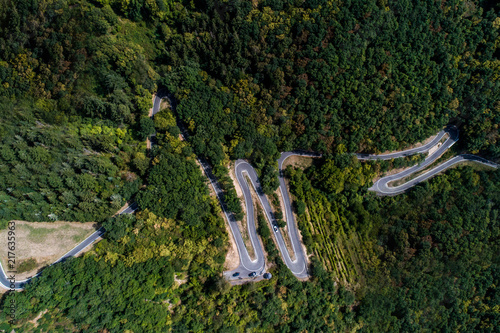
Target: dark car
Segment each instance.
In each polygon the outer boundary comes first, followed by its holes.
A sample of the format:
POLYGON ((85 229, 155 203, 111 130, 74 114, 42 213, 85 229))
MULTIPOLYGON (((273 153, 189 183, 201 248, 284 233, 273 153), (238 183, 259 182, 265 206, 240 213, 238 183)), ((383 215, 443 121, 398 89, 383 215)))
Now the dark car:
POLYGON ((255 272, 253 272, 249 274, 249 277, 254 277, 258 274, 255 272))
POLYGON ((240 275, 240 273, 238 272, 236 272, 231 276, 236 277, 240 275))

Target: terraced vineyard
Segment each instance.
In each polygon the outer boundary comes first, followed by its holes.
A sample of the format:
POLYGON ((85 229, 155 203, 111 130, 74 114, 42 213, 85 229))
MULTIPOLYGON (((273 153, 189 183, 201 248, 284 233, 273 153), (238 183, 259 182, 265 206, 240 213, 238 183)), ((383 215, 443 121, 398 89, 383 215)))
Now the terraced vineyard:
POLYGON ((312 245, 308 247, 324 266, 329 271, 334 272, 337 280, 345 286, 355 289, 364 284, 365 279, 364 274, 365 268, 363 263, 369 262, 369 251, 371 244, 364 240, 359 236, 357 232, 345 230, 341 218, 335 208, 328 202, 326 198, 317 191, 313 190, 306 194, 306 203, 308 208, 306 212, 299 221, 299 226, 303 233, 310 234, 313 240, 312 245))

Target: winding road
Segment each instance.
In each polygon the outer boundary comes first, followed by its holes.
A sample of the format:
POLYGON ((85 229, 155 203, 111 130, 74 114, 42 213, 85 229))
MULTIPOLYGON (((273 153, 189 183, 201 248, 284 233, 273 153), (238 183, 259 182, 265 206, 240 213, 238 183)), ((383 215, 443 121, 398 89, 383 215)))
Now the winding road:
MULTIPOLYGON (((272 226, 276 224, 276 220, 266 195, 263 192, 256 171, 250 164, 243 160, 237 160, 235 164, 235 171, 238 183, 242 190, 246 205, 247 221, 247 225, 252 242, 252 244, 259 243, 258 249, 254 246, 255 252, 258 259, 263 258, 262 250, 257 238, 256 227, 254 212, 254 205, 249 186, 244 176, 247 176, 258 197, 260 204, 263 209, 271 230, 273 230, 272 226)), ((280 189, 282 192, 286 214, 287 227, 289 234, 284 236, 279 228, 277 232, 271 231, 274 235, 283 259, 286 265, 296 277, 301 278, 308 277, 306 257, 302 247, 294 220, 290 201, 283 177, 280 177, 280 189), (291 244, 294 252, 294 261, 288 250, 285 243, 284 237, 290 237, 291 244)), ((290 154, 290 152, 282 156, 283 162, 290 154)))
POLYGON ((439 143, 444 136, 448 133, 451 133, 456 136, 454 140, 456 142, 458 139, 458 130, 453 126, 449 126, 438 133, 430 142, 419 147, 414 148, 396 152, 384 154, 356 154, 356 157, 360 160, 388 160, 412 155, 426 152, 439 143))
MULTIPOLYGON (((283 235, 281 230, 274 232, 272 226, 276 224, 274 214, 267 198, 263 192, 255 169, 247 162, 243 160, 237 160, 235 164, 235 172, 238 184, 241 188, 243 193, 246 207, 248 232, 254 252, 254 260, 250 257, 234 214, 227 209, 223 192, 208 162, 202 158, 197 159, 203 169, 220 203, 228 223, 239 254, 240 264, 235 270, 223 272, 228 280, 237 280, 250 277, 252 273, 256 278, 260 278, 266 269, 265 256, 257 234, 254 212, 254 205, 249 185, 245 179, 247 176, 255 191, 279 248, 282 257, 286 265, 297 278, 304 278, 308 277, 307 266, 307 261, 292 210, 292 205, 283 175, 283 163, 288 157, 296 155, 314 157, 321 157, 321 155, 309 152, 297 151, 282 153, 278 161, 280 190, 284 204, 288 235, 283 235), (293 251, 293 256, 289 253, 284 237, 288 237, 293 251), (232 276, 237 272, 237 276, 232 276)), ((435 151, 427 156, 423 162, 396 174, 380 178, 369 190, 376 192, 380 195, 397 195, 447 169, 456 164, 466 161, 472 161, 495 168, 499 168, 497 164, 477 156, 466 154, 456 156, 407 182, 398 186, 389 186, 392 182, 403 179, 415 173, 423 170, 434 162, 448 149, 458 141, 458 129, 453 126, 449 126, 437 134, 430 142, 419 147, 397 152, 377 155, 367 154, 355 154, 359 160, 388 160, 428 152, 431 148, 436 147, 435 151), (446 140, 441 144, 440 143, 447 134, 446 140)), ((75 256, 105 233, 105 228, 100 228, 86 239, 55 262, 54 264, 65 260, 69 257, 75 256)), ((22 290, 25 284, 32 280, 12 281, 11 271, 5 272, 0 262, 0 286, 7 289, 22 290)), ((164 90, 160 90, 155 97, 152 112, 153 116, 160 111, 160 103, 163 98, 168 99, 174 112, 176 107, 176 99, 164 90)), ((132 213, 139 207, 134 203, 119 214, 126 214, 132 213)), ((182 123, 178 119, 178 125, 184 139, 188 139, 188 133, 182 123)))
MULTIPOLYGON (((426 157, 424 161, 397 174, 381 178, 368 190, 376 192, 380 195, 394 195, 402 193, 417 184, 432 177, 456 164, 466 161, 472 161, 495 168, 498 168, 497 164, 474 155, 465 154, 454 157, 426 172, 399 186, 389 186, 392 182, 403 179, 426 168, 434 162, 452 146, 458 141, 458 129, 454 126, 448 126, 437 134, 430 142, 419 147, 397 152, 377 155, 365 154, 355 154, 359 160, 388 160, 422 153, 426 153, 433 148, 436 149, 426 157), (445 137, 445 141, 440 143, 445 137)), ((296 151, 282 153, 278 161, 280 189, 283 198, 285 209, 288 234, 284 236, 280 230, 274 233, 282 257, 285 263, 296 277, 301 278, 307 277, 307 261, 299 237, 293 214, 291 202, 283 175, 283 162, 289 157, 294 155, 314 157, 321 157, 321 155, 313 153, 296 151), (289 237, 296 259, 292 260, 287 248, 283 237, 289 237)), ((246 205, 247 221, 253 221, 253 223, 247 223, 251 239, 259 262, 262 258, 262 251, 255 229, 255 221, 253 201, 249 188, 244 176, 248 177, 258 197, 270 225, 276 224, 272 210, 267 198, 262 192, 258 177, 252 166, 244 160, 237 160, 235 166, 237 180, 243 192, 246 205)), ((247 273, 249 269, 244 270, 244 265, 235 270, 224 273, 230 279, 234 279, 231 274, 236 271, 247 273)), ((248 256, 244 242, 236 242, 240 253, 244 252, 248 256), (240 251, 241 247, 246 251, 240 251)), ((246 256, 241 262, 249 260, 246 256)))
MULTIPOLYGON (((240 257, 240 264, 235 270, 223 272, 228 280, 237 280, 248 277, 254 272, 257 278, 265 272, 265 262, 264 253, 256 231, 256 218, 254 214, 254 204, 249 186, 245 178, 246 175, 258 198, 260 205, 263 209, 271 230, 276 222, 273 211, 265 194, 263 194, 259 179, 254 168, 246 160, 237 160, 235 164, 235 172, 238 184, 242 190, 246 208, 248 234, 256 257, 251 259, 236 220, 233 214, 227 210, 222 190, 211 170, 209 163, 202 158, 197 158, 218 198, 227 220, 240 257), (237 276, 232 276, 237 272, 237 276)), ((458 140, 458 129, 453 126, 449 126, 442 130, 429 142, 419 147, 392 153, 375 155, 371 154, 355 154, 359 160, 388 160, 427 152, 434 147, 438 148, 420 164, 396 174, 379 179, 369 190, 374 191, 381 195, 396 195, 460 162, 471 160, 497 168, 496 164, 473 155, 460 155, 455 157, 400 186, 390 187, 390 183, 399 180, 424 169, 436 160, 458 140), (440 141, 447 136, 446 140, 440 145, 440 141)), ((280 189, 284 203, 288 234, 284 235, 280 229, 273 233, 283 260, 287 266, 297 278, 307 278, 307 259, 302 246, 292 210, 292 205, 283 175, 283 163, 289 157, 295 155, 314 157, 321 157, 321 154, 299 151, 282 153, 278 161, 280 189), (288 237, 294 254, 290 256, 284 237, 288 237)), ((173 110, 175 111, 176 102, 172 95, 163 91, 156 96, 154 103, 153 114, 157 114, 162 97, 169 99, 173 110)), ((188 134, 183 124, 178 121, 182 136, 187 140, 188 134)))
MULTIPOLYGON (((254 214, 254 205, 250 190, 244 176, 247 175, 257 195, 272 231, 272 225, 276 223, 272 209, 267 198, 263 193, 256 171, 250 164, 243 160, 237 160, 235 164, 235 170, 237 181, 243 192, 246 208, 248 233, 254 252, 254 260, 250 257, 234 214, 227 209, 223 192, 208 162, 203 158, 198 157, 198 162, 202 167, 220 203, 228 223, 240 257, 240 264, 235 270, 223 272, 228 280, 237 280, 250 277, 252 273, 256 274, 255 278, 258 278, 264 274, 266 269, 264 252, 256 231, 256 218, 254 214), (236 277, 232 276, 236 272, 240 274, 236 277)), ((285 159, 293 155, 320 156, 316 154, 296 152, 282 153, 279 160, 280 172, 280 188, 285 204, 287 225, 295 259, 292 260, 285 243, 284 237, 280 231, 274 233, 280 252, 285 263, 296 277, 301 278, 307 277, 307 261, 298 234, 298 230, 293 217, 292 208, 284 180, 282 176, 281 167, 285 159)), ((163 98, 168 99, 173 110, 175 112, 176 103, 173 96, 164 91, 159 91, 154 101, 153 108, 153 115, 159 112, 160 103, 163 98)), ((189 135, 183 124, 178 121, 178 126, 184 139, 187 139, 189 135)))
MULTIPOLYGON (((207 160, 198 156, 197 159, 218 199, 223 211, 229 226, 239 254, 240 264, 236 270, 224 272, 224 275, 229 279, 238 279, 246 277, 255 272, 257 277, 263 275, 265 271, 265 258, 262 246, 258 238, 255 223, 247 223, 249 231, 249 235, 255 255, 255 259, 251 258, 246 247, 240 230, 238 226, 237 221, 233 213, 228 210, 224 198, 224 194, 221 187, 212 171, 211 167, 207 160), (240 277, 233 277, 234 272, 238 272, 240 277)), ((156 96, 153 105, 153 116, 160 111, 160 107, 161 99, 165 98, 169 100, 171 108, 175 112, 176 106, 176 102, 175 98, 164 90, 160 90, 156 96)), ((188 139, 189 135, 184 125, 177 119, 177 124, 181 132, 183 139, 188 139)), ((245 198, 247 205, 247 210, 253 217, 253 208, 249 211, 248 204, 252 205, 250 193, 245 198)), ((247 217, 247 221, 253 221, 252 217, 247 217)), ((247 183, 243 180, 242 185, 247 183)), ((241 181, 239 177, 237 181, 241 181)))
POLYGON ((429 143, 420 147, 390 154, 376 155, 357 155, 358 158, 364 160, 373 160, 382 159, 384 160, 412 155, 414 154, 427 152, 438 144, 447 133, 449 137, 432 153, 427 156, 424 161, 399 173, 381 178, 373 184, 369 190, 373 191, 380 195, 394 195, 401 194, 417 184, 426 180, 442 172, 456 164, 468 161, 472 161, 494 168, 498 168, 497 164, 475 155, 467 154, 458 155, 414 178, 401 185, 395 186, 390 186, 390 183, 400 180, 425 169, 433 163, 452 146, 458 141, 459 135, 458 129, 454 126, 449 126, 438 133, 438 135, 429 143))

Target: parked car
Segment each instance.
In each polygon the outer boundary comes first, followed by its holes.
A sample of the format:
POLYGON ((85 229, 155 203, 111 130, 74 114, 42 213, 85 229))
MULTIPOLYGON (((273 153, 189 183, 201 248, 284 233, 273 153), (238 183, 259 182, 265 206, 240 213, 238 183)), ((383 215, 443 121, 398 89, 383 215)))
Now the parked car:
POLYGON ((240 275, 240 273, 238 272, 236 272, 231 276, 236 277, 240 275))
POLYGON ((278 227, 275 223, 273 226, 273 230, 276 232, 278 232, 278 227))
POLYGON ((253 272, 249 274, 249 277, 254 277, 258 274, 255 272, 253 272))

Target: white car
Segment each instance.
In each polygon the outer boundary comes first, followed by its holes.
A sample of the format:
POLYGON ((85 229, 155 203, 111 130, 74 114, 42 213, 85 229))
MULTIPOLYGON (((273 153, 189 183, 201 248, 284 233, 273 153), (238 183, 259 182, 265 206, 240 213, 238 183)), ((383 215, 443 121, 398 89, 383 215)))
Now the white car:
POLYGON ((276 232, 278 232, 278 226, 277 225, 273 225, 273 230, 276 232))

